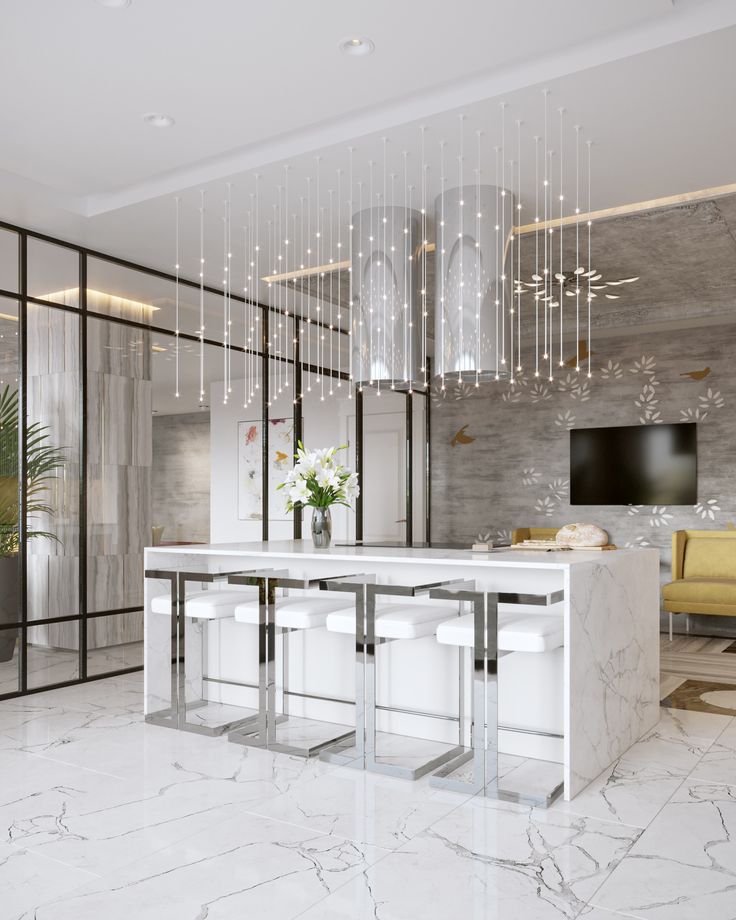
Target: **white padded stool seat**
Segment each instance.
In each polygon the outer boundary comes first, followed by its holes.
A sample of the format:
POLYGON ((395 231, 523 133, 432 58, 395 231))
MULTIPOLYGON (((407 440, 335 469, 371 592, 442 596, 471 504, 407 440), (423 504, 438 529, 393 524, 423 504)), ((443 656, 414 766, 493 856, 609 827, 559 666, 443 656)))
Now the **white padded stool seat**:
MULTIPOLYGON (((252 592, 221 590, 194 592, 186 596, 185 612, 188 617, 204 619, 210 619, 229 618, 233 617, 237 605, 252 598, 252 592)), ((151 612, 166 615, 171 615, 171 599, 169 593, 151 599, 151 612)))
MULTIPOLYGON (((344 604, 344 598, 331 599, 323 597, 309 596, 291 596, 277 598, 276 605, 275 624, 277 628, 296 629, 309 629, 323 627, 329 612, 340 609, 344 604)), ((237 606, 234 615, 237 622, 255 625, 259 624, 259 600, 250 600, 237 606)))
MULTIPOLYGON (((520 616, 507 613, 499 615, 498 636, 498 651, 545 652, 564 646, 564 621, 562 617, 545 615, 526 615, 520 616)), ((471 647, 474 642, 474 615, 470 613, 441 623, 436 630, 438 643, 456 646, 471 647)))
MULTIPOLYGON (((434 634, 438 624, 453 612, 453 608, 412 603, 410 604, 390 604, 379 607, 376 612, 375 638, 400 639, 416 639, 434 634)), ((327 617, 326 627, 330 631, 355 635, 355 610, 353 606, 330 613, 327 617)))

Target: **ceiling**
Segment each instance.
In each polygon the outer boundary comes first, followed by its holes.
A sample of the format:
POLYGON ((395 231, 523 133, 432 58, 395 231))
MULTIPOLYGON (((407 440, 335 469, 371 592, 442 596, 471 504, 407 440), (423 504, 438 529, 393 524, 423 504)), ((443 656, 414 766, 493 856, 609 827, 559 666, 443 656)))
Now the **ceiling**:
MULTIPOLYGON (((482 128, 488 157, 500 131, 499 101, 509 102, 509 119, 523 119, 527 143, 542 125, 542 88, 550 88, 553 110, 564 104, 569 127, 578 122, 594 142, 596 207, 614 205, 732 182, 736 124, 730 98, 736 79, 736 5, 730 0, 532 0, 455 1, 451 8, 434 0, 345 4, 336 0, 292 5, 285 20, 283 5, 232 0, 133 0, 128 9, 110 10, 91 0, 7 0, 3 5, 3 48, 0 71, 6 91, 0 113, 0 218, 158 268, 173 269, 174 195, 182 197, 182 272, 194 278, 198 270, 198 209, 200 189, 207 190, 208 281, 220 283, 222 207, 226 182, 231 182, 236 241, 260 173, 262 239, 287 163, 291 196, 286 213, 294 213, 321 156, 321 206, 327 210, 329 189, 336 190, 338 168, 346 182, 350 146, 355 146, 355 180, 366 178, 369 158, 381 162, 384 136, 388 138, 388 170, 400 171, 403 150, 409 150, 409 182, 418 178, 420 125, 426 126, 429 202, 439 187, 439 142, 446 139, 448 159, 457 154, 459 113, 465 114, 468 137, 482 128), (354 34, 370 36, 377 48, 371 57, 349 58, 338 51, 339 40, 354 34), (165 111, 177 120, 169 130, 143 124, 143 113, 165 111)), ((522 201, 532 196, 527 180, 522 201)))

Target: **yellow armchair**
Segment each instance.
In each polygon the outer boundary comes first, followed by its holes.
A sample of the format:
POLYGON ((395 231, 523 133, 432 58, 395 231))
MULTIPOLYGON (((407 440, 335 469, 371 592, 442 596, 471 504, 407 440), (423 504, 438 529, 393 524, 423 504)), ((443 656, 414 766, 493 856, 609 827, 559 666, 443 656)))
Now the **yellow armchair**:
POLYGON ((716 531, 697 531, 683 530, 672 533, 672 581, 664 586, 662 590, 664 609, 670 614, 670 639, 672 639, 672 614, 698 614, 736 616, 736 530, 716 531))

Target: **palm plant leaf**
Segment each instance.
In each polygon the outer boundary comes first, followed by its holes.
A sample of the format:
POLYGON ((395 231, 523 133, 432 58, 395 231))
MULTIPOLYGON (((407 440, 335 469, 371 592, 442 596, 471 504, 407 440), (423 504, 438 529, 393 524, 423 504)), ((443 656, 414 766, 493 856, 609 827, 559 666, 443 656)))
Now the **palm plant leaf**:
MULTIPOLYGON (((6 386, 0 394, 0 556, 12 555, 19 550, 19 500, 18 489, 20 476, 19 459, 20 436, 18 391, 6 386)), ((50 428, 37 422, 27 426, 25 455, 27 528, 26 534, 29 539, 43 538, 60 542, 55 534, 42 530, 33 530, 30 525, 31 519, 39 515, 53 516, 54 510, 46 498, 58 472, 66 464, 66 449, 49 445, 50 428)))

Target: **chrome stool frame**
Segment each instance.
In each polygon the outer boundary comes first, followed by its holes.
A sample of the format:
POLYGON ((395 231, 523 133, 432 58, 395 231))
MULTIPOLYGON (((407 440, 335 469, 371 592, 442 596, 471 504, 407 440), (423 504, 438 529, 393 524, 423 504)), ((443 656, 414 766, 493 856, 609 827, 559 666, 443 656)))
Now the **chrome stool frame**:
MULTIPOLYGON (((412 598, 424 595, 432 596, 430 590, 459 583, 460 578, 411 586, 369 584, 367 588, 366 607, 365 665, 365 768, 370 771, 389 775, 405 779, 416 780, 440 767, 448 761, 456 758, 464 749, 462 745, 456 746, 413 768, 395 764, 383 763, 377 759, 376 748, 376 712, 377 708, 375 684, 376 670, 376 599, 380 596, 407 597, 412 598)), ((410 715, 437 718, 436 714, 420 711, 412 711, 410 715)), ((398 707, 379 707, 383 710, 402 712, 398 707)), ((379 639, 380 643, 400 640, 386 639, 379 639)), ((459 718, 460 731, 462 734, 462 720, 459 718)))
POLYGON ((188 583, 212 584, 227 579, 228 584, 234 575, 243 576, 243 571, 218 573, 204 572, 191 572, 179 570, 147 570, 143 573, 145 578, 169 581, 171 598, 171 709, 145 715, 145 722, 165 727, 215 737, 252 723, 255 717, 251 716, 212 726, 191 724, 187 720, 187 712, 207 705, 207 701, 201 699, 197 702, 187 703, 186 696, 186 587, 188 583))
MULTIPOLYGON (((353 579, 357 575, 307 578, 292 578, 286 570, 265 570, 258 572, 232 575, 228 580, 229 584, 258 586, 259 595, 259 620, 258 624, 259 642, 259 706, 257 715, 252 717, 257 730, 249 730, 248 726, 237 728, 229 734, 228 740, 239 744, 307 758, 317 755, 325 748, 355 736, 354 729, 304 748, 280 742, 276 734, 277 725, 288 721, 288 697, 295 694, 288 690, 288 633, 296 630, 276 626, 276 591, 280 588, 308 590, 316 588, 327 590, 326 585, 341 577, 353 579), (276 714, 275 653, 275 636, 278 628, 283 637, 282 688, 284 713, 276 714)), ((299 693, 299 697, 323 700, 328 699, 315 694, 299 693)))
POLYGON ((365 769, 365 623, 367 590, 368 584, 375 584, 375 575, 366 575, 359 581, 350 580, 349 576, 338 579, 330 579, 321 586, 326 590, 354 594, 355 624, 355 729, 351 738, 336 742, 322 750, 319 756, 322 761, 339 764, 360 769, 365 769))
POLYGON ((474 618, 472 714, 471 751, 465 750, 454 760, 446 764, 429 778, 431 786, 476 794, 484 789, 486 797, 527 805, 547 807, 559 796, 563 789, 562 781, 545 795, 541 796, 502 789, 499 782, 498 752, 498 604, 503 604, 547 607, 564 600, 564 590, 541 594, 525 594, 476 590, 472 584, 447 588, 437 588, 430 591, 430 597, 472 603, 474 618), (474 762, 471 781, 453 779, 451 774, 471 758, 474 762))

